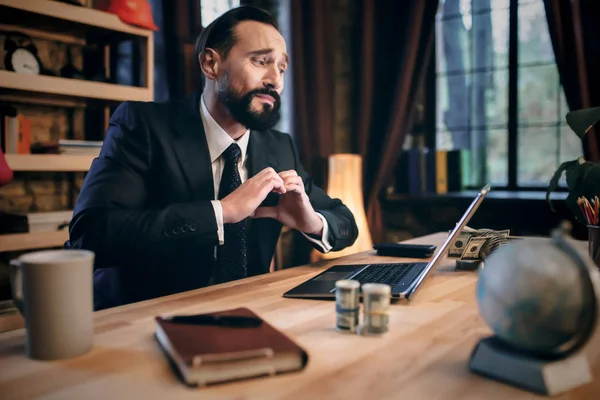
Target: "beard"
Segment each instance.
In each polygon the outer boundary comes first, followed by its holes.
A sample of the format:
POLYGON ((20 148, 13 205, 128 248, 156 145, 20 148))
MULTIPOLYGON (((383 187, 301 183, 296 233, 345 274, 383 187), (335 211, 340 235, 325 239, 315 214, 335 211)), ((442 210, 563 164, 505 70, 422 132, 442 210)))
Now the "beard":
POLYGON ((281 102, 279 94, 275 91, 268 88, 252 90, 244 94, 239 93, 226 84, 224 89, 217 92, 217 97, 221 103, 235 120, 247 128, 251 130, 263 131, 272 128, 281 118, 280 112, 281 102), (268 95, 274 99, 274 104, 261 104, 261 111, 254 111, 251 104, 254 97, 261 94, 268 95))

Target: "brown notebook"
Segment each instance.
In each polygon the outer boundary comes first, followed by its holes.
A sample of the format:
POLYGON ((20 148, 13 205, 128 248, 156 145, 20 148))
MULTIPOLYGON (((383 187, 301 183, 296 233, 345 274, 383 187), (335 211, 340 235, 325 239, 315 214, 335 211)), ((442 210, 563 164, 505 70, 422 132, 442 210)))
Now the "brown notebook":
POLYGON ((308 360, 308 354, 290 339, 247 308, 237 308, 200 316, 242 316, 259 318, 263 323, 254 327, 234 327, 214 325, 176 323, 162 317, 154 317, 157 323, 155 337, 178 370, 186 384, 193 386, 199 386, 300 370, 304 368, 308 360))

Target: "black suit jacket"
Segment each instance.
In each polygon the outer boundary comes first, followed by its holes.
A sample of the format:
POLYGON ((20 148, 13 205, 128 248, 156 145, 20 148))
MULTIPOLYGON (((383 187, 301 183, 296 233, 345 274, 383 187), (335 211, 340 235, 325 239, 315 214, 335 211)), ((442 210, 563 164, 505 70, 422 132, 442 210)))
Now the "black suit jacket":
MULTIPOLYGON (((186 100, 162 103, 144 102, 124 102, 113 112, 100 155, 93 162, 83 184, 75 206, 66 247, 93 250, 96 256, 94 278, 95 308, 99 309, 207 286, 214 267, 214 248, 218 245, 217 224, 213 207, 214 189, 210 157, 199 109, 200 92, 186 100)), ((327 219, 330 230, 329 240, 334 250, 340 250, 352 244, 359 233, 352 213, 340 200, 331 198, 314 184, 298 160, 298 154, 290 136, 273 130, 261 132, 252 131, 248 147, 248 178, 267 167, 273 167, 277 172, 293 169, 303 178, 306 191, 315 210, 327 219)), ((268 272, 282 224, 272 219, 249 220, 248 269, 250 276, 268 272)))

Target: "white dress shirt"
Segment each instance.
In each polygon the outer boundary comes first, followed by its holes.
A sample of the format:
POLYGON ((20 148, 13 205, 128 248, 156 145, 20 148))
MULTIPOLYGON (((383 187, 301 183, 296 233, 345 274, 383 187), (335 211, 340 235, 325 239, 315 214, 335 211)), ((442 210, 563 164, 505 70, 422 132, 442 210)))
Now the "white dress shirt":
MULTIPOLYGON (((201 96, 200 112, 208 144, 212 167, 214 187, 214 198, 218 199, 218 195, 220 183, 224 166, 224 161, 221 155, 233 142, 237 143, 241 151, 241 156, 238 165, 239 172, 242 184, 248 178, 247 162, 247 151, 250 135, 249 129, 236 141, 220 127, 210 114, 205 104, 203 96, 201 96)), ((328 224, 323 215, 317 213, 323 223, 323 232, 320 240, 315 239, 307 235, 303 231, 302 233, 308 240, 320 246, 324 252, 329 252, 332 247, 328 241, 328 224)), ((213 200, 212 203, 215 213, 217 224, 219 243, 221 246, 224 242, 224 230, 222 206, 219 200, 213 200)))

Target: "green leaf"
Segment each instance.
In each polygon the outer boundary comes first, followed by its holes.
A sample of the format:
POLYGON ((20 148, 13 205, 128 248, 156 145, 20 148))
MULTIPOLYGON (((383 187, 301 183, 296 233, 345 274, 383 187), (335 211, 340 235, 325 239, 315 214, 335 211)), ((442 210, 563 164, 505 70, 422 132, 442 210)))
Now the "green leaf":
POLYGON ((600 121, 600 107, 596 107, 594 108, 590 108, 571 111, 567 113, 566 117, 566 121, 569 126, 582 140, 589 129, 600 121))
POLYGON ((550 199, 550 194, 557 189, 561 177, 563 173, 574 165, 579 163, 579 160, 572 160, 574 161, 563 162, 555 172, 553 176, 550 181, 549 185, 546 192, 546 200, 548 203, 551 210, 555 213, 555 210, 550 199))
MULTIPOLYGON (((555 211, 550 200, 550 193, 556 189, 563 172, 566 174, 566 181, 569 192, 566 201, 567 206, 581 223, 588 224, 577 203, 577 199, 582 196, 586 197, 590 201, 596 196, 600 196, 600 163, 595 163, 585 160, 582 156, 576 160, 565 162, 561 164, 554 174, 549 184, 546 194, 546 198, 553 212, 555 211)), ((582 139, 591 128, 600 121, 600 107, 589 108, 567 112, 566 121, 570 128, 582 139)))

